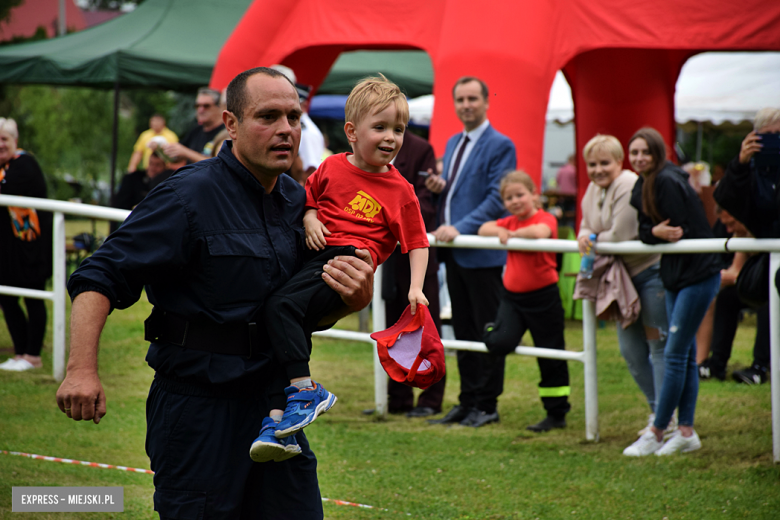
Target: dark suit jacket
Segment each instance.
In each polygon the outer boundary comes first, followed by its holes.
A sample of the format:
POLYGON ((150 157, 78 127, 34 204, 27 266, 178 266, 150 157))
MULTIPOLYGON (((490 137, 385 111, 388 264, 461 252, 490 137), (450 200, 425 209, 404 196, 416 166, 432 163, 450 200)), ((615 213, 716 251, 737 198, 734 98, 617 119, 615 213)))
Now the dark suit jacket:
MULTIPOLYGON (((433 200, 433 194, 425 186, 425 177, 417 173, 431 169, 435 172, 435 156, 432 146, 424 139, 408 131, 404 134, 404 142, 393 163, 403 177, 413 185, 420 204, 421 212, 426 230, 430 232, 436 228, 436 207, 433 200)), ((397 248, 383 266, 382 297, 388 301, 399 300, 398 308, 402 311, 408 303, 406 299, 411 281, 411 275, 408 254, 403 256, 397 248)), ((436 248, 429 248, 429 260, 423 290, 430 303, 429 308, 438 328, 439 313, 436 248)), ((388 320, 388 327, 400 316, 400 311, 392 317, 392 323, 388 320)))
POLYGON ((404 134, 404 142, 394 161, 394 165, 405 179, 413 185, 420 204, 422 216, 425 224, 426 231, 431 232, 436 228, 436 210, 432 192, 425 187, 426 177, 417 174, 430 168, 435 174, 436 160, 432 146, 424 139, 408 131, 404 134))
MULTIPOLYGON (((498 191, 500 182, 504 175, 516 167, 516 148, 510 139, 496 131, 492 126, 488 126, 473 148, 457 179, 451 199, 450 211, 451 223, 461 234, 476 235, 481 225, 485 222, 495 220, 507 214, 498 191)), ((456 248, 451 250, 453 259, 463 268, 485 268, 503 266, 506 262, 506 252, 498 250, 484 250, 456 248)), ((463 133, 459 133, 449 139, 446 147, 443 165, 444 169, 443 178, 447 181, 451 161, 463 133)), ((446 193, 442 193, 438 201, 439 205, 445 203, 446 193)))

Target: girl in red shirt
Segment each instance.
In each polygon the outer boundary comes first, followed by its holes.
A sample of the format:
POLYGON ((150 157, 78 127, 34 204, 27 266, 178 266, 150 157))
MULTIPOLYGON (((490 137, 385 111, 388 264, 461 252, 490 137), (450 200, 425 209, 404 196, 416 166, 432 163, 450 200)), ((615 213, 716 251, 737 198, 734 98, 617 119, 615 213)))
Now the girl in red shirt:
MULTIPOLYGON (((505 356, 515 350, 526 331, 530 330, 535 346, 565 350, 564 329, 564 313, 557 284, 558 278, 555 252, 509 251, 503 280, 504 288, 495 322, 486 324, 483 340, 491 353, 505 356)), ((509 238, 558 238, 556 218, 539 208, 536 187, 529 175, 521 171, 513 171, 506 175, 500 185, 500 193, 505 206, 512 216, 484 223, 477 232, 482 236, 498 236, 501 244, 507 244, 509 238)), ((537 358, 541 375, 539 394, 548 416, 539 423, 526 427, 530 431, 541 432, 566 426, 565 415, 571 409, 567 399, 570 393, 568 368, 565 360, 537 358)))

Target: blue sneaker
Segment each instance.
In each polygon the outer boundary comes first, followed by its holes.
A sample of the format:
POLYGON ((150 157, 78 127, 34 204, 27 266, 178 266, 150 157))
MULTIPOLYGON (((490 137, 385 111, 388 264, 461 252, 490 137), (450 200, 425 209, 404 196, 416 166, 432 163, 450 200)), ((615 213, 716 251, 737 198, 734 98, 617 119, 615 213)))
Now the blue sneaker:
POLYGON ((337 397, 313 380, 313 387, 302 389, 292 386, 285 388, 285 392, 287 396, 287 404, 281 421, 277 426, 275 434, 277 438, 283 438, 292 435, 313 422, 317 417, 330 409, 337 402, 337 397))
POLYGON ((274 434, 278 424, 268 416, 263 420, 261 429, 258 437, 253 443, 250 449, 250 456, 253 461, 258 462, 270 462, 268 461, 280 462, 293 457, 301 453, 301 448, 296 442, 294 437, 289 437, 282 439, 277 439, 274 434))

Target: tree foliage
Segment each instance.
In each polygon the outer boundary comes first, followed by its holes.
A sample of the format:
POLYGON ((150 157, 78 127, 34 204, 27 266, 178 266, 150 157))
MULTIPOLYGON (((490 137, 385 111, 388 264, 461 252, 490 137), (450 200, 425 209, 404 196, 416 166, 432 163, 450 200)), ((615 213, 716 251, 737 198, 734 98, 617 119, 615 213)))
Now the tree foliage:
POLYGON ((4 21, 9 15, 12 9, 22 4, 24 0, 0 0, 0 21, 4 21))
MULTIPOLYGON (((110 182, 109 172, 112 143, 113 92, 83 88, 36 86, 14 86, 5 88, 5 95, 0 103, 0 114, 16 119, 19 130, 19 146, 34 154, 54 189, 54 197, 65 198, 72 196, 90 199, 92 190, 97 186, 99 181, 110 182), (72 193, 58 180, 72 180, 84 187, 84 193, 72 193)), ((117 168, 120 172, 127 163, 132 150, 134 131, 129 117, 120 117, 117 168)))

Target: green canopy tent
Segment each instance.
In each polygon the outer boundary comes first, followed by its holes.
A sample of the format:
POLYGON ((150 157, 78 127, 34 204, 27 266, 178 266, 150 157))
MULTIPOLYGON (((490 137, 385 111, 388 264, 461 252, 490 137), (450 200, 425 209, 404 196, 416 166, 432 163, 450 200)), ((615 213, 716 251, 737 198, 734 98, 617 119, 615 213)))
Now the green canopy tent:
POLYGON ((357 82, 364 77, 381 72, 389 79, 399 85, 408 97, 416 97, 432 93, 433 87, 433 68, 430 58, 425 51, 355 51, 342 53, 336 61, 328 75, 318 90, 317 94, 349 94, 357 82))
POLYGON ((84 31, 48 40, 0 48, 0 83, 37 84, 83 86, 114 90, 113 146, 111 164, 111 190, 114 191, 114 172, 116 165, 119 94, 121 88, 155 88, 175 90, 188 90, 208 84, 218 53, 252 1, 250 0, 146 0, 132 12, 84 31))

